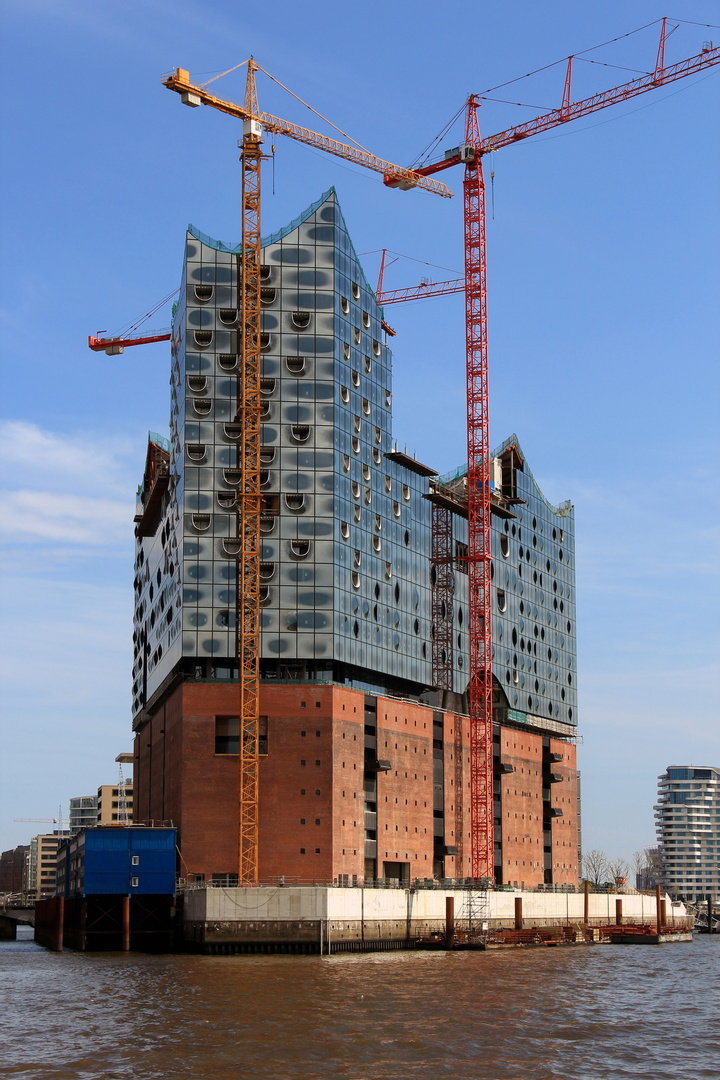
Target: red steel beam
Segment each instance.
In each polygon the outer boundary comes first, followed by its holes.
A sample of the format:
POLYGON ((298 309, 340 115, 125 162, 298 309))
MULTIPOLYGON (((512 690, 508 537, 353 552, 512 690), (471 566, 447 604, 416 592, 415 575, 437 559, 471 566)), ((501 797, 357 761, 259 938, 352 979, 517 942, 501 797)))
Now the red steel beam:
POLYGON ((94 351, 105 351, 109 349, 114 349, 146 344, 170 340, 172 335, 169 329, 152 335, 134 338, 102 338, 91 336, 88 337, 88 344, 90 349, 94 351))
POLYGON ((424 283, 412 287, 384 292, 377 295, 377 303, 382 306, 392 303, 416 300, 442 295, 447 295, 464 291, 465 287, 465 278, 445 281, 424 283))

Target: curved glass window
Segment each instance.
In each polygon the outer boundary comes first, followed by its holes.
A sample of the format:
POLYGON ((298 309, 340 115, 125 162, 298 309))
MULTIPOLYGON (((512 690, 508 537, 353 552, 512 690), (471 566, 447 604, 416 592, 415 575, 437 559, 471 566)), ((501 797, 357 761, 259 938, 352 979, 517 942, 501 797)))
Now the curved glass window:
POLYGON ((309 425, 301 424, 295 424, 291 426, 291 434, 293 439, 298 443, 302 443, 308 440, 310 436, 311 429, 309 425))

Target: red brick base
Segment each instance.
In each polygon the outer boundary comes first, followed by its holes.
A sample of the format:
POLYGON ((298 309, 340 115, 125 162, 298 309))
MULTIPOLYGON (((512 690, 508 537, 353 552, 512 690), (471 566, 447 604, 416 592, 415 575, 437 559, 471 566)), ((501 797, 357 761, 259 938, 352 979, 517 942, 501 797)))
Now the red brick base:
MULTIPOLYGON (((365 750, 365 693, 340 686, 297 684, 261 685, 260 711, 267 717, 267 754, 260 758, 259 877, 264 882, 282 875, 307 881, 331 882, 342 875, 362 880, 365 874, 365 803, 363 782, 365 750)), ((136 821, 172 821, 178 830, 181 876, 238 873, 238 755, 215 754, 215 716, 238 716, 238 686, 231 683, 186 682, 177 687, 136 737, 134 787, 136 821)), ((551 769, 563 779, 550 784, 550 804, 563 814, 552 818, 552 855, 546 858, 547 836, 543 834, 543 763, 547 782, 548 747, 538 732, 500 728, 500 760, 514 771, 500 775, 501 825, 495 835, 502 845, 502 882, 532 887, 544 882, 547 862, 552 861, 552 882, 578 884, 576 773, 575 746, 562 740, 550 739, 550 754, 563 756, 551 769)), ((387 874, 386 864, 404 864, 410 878, 433 877, 435 818, 433 811, 433 709, 391 698, 377 697, 377 758, 390 762, 390 768, 377 774, 377 877, 387 874)), ((443 875, 454 878, 470 876, 469 720, 445 713, 443 717, 442 762, 444 844, 458 853, 444 856, 443 875), (461 759, 456 762, 456 724, 461 724, 461 759)))

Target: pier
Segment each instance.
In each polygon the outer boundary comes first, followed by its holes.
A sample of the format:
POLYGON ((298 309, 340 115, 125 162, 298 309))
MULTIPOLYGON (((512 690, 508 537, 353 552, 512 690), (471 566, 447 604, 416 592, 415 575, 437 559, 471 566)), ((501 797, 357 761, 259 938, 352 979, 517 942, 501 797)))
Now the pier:
POLYGON ((492 948, 604 943, 656 943, 692 940, 692 921, 683 904, 672 904, 670 898, 644 894, 523 892, 510 890, 484 892, 466 888, 419 887, 398 888, 299 886, 215 887, 205 884, 185 890, 181 902, 182 942, 188 950, 213 954, 257 952, 336 954, 342 952, 426 948, 492 948))

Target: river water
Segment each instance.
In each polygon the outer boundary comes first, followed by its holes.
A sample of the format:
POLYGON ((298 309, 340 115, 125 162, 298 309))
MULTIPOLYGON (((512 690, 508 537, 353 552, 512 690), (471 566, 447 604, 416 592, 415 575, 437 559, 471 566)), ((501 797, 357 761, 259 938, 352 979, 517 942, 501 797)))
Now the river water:
POLYGON ((440 1080, 587 1080, 700 1080, 720 1078, 720 937, 696 936, 692 943, 655 946, 598 946, 464 953, 391 953, 324 957, 224 956, 50 953, 31 942, 0 943, 0 1076, 49 1080, 172 1080, 191 1077, 216 1080, 305 1078, 364 1080, 440 1080))

